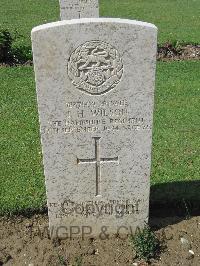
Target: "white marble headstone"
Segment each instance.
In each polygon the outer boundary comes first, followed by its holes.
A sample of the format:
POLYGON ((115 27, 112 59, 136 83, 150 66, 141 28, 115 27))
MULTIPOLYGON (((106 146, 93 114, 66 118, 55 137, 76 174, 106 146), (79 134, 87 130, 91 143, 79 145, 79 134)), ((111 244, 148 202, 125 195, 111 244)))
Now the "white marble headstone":
POLYGON ((153 114, 154 90, 157 38, 157 29, 154 25, 142 22, 119 19, 82 19, 52 23, 34 28, 32 32, 34 63, 36 79, 44 165, 46 181, 50 227, 54 236, 64 237, 86 234, 98 237, 102 231, 111 234, 132 233, 138 226, 142 227, 148 219, 149 206, 150 176, 153 114))
POLYGON ((60 12, 61 20, 67 20, 81 18, 91 18, 89 17, 98 18, 99 16, 99 5, 98 0, 59 0, 60 4, 60 12))

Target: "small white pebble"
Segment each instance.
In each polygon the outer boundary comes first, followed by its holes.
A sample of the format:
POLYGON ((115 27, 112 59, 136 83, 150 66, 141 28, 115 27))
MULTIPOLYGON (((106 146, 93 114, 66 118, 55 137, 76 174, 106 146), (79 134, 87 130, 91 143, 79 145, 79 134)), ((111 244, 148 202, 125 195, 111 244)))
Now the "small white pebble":
POLYGON ((191 250, 189 250, 189 253, 193 255, 194 255, 194 252, 191 250))
POLYGON ((96 248, 95 255, 98 255, 99 254, 99 250, 97 249, 96 248))
POLYGON ((180 239, 182 244, 189 244, 189 241, 186 239, 182 237, 181 239, 180 239))

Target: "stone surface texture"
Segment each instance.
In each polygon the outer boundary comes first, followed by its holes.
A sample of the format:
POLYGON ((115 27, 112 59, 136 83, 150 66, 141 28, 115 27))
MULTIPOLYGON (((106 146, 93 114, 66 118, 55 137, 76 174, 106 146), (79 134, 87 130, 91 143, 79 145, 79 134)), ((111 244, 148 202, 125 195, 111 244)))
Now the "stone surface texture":
POLYGON ((154 25, 142 22, 119 19, 94 19, 93 18, 58 22, 40 26, 33 29, 32 38, 38 102, 41 131, 44 167, 46 182, 50 227, 52 234, 61 237, 68 237, 72 234, 77 235, 84 233, 98 237, 102 234, 133 233, 138 226, 142 227, 148 219, 150 180, 153 110, 157 38, 157 29, 154 25))
POLYGON ((61 20, 67 20, 81 18, 98 18, 99 16, 99 5, 98 0, 59 0, 60 2, 60 14, 61 20))

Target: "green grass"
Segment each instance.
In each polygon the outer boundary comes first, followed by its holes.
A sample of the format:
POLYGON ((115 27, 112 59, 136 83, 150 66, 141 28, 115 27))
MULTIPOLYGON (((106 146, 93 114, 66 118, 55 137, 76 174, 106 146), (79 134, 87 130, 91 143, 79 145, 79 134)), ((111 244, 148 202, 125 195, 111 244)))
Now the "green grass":
POLYGON ((152 176, 151 177, 152 185, 155 185, 152 190, 151 198, 152 202, 168 201, 185 199, 195 201, 200 200, 200 143, 199 139, 200 135, 200 117, 199 113, 200 95, 200 77, 199 73, 200 65, 200 61, 185 61, 181 62, 159 62, 157 69, 157 82, 155 100, 154 125, 153 144, 152 176))
MULTIPOLYGON (((122 0, 100 0, 100 15, 106 17, 117 17, 142 20, 156 24, 159 30, 159 43, 163 43, 169 41, 173 42, 178 41, 188 43, 200 43, 200 36, 199 32, 200 24, 200 0, 122 0)), ((30 45, 30 33, 32 28, 37 25, 45 23, 59 20, 59 0, 0 0, 0 26, 10 29, 13 33, 16 30, 24 36, 20 42, 30 45)))
POLYGON ((30 208, 39 208, 44 205, 45 197, 44 180, 42 166, 42 159, 40 146, 38 122, 34 77, 33 70, 31 67, 20 67, 16 68, 0 68, 1 83, 0 88, 0 93, 1 97, 0 102, 1 125, 0 144, 0 149, 1 153, 0 160, 0 213, 19 211, 30 208))
POLYGON ((30 34, 31 36, 31 31, 33 27, 38 25, 59 20, 59 0, 0 0, 0 26, 8 29, 12 32, 18 31, 24 38, 20 38, 20 42, 26 45, 31 45, 30 34))
POLYGON ((199 32, 200 24, 200 0, 108 0, 101 0, 101 14, 104 16, 119 17, 124 18, 135 19, 153 23, 158 27, 159 33, 159 43, 163 43, 169 41, 173 42, 176 41, 188 43, 200 43, 200 36, 199 32))
POLYGON ((185 61, 181 62, 172 62, 168 63, 160 62, 157 69, 157 79, 154 123, 155 125, 154 132, 152 184, 163 182, 198 180, 200 176, 200 144, 199 140, 200 132, 200 118, 199 114, 200 92, 200 77, 199 73, 200 65, 200 61, 195 62, 193 61, 187 62, 185 61))
MULTIPOLYGON (((36 100, 34 76, 32 67, 19 67, 17 68, 0 68, 1 83, 0 88, 1 124, 0 147, 1 152, 0 165, 0 214, 25 210, 30 208, 37 209, 45 205, 45 191, 41 151, 39 136, 39 127, 36 100)), ((199 72, 200 62, 188 61, 190 62, 171 62, 169 63, 159 62, 157 70, 157 79, 155 108, 153 148, 152 179, 152 184, 165 184, 176 181, 185 182, 198 180, 200 171, 200 144, 199 140, 200 126, 199 112, 200 92, 199 84, 200 80, 199 72)), ((166 191, 162 190, 162 195, 166 195, 170 199, 170 191, 166 191)), ((179 188, 178 192, 175 196, 177 200, 180 196, 181 192, 179 188)), ((194 195, 195 191, 187 190, 188 195, 194 195)), ((195 197, 200 193, 197 189, 195 197)))

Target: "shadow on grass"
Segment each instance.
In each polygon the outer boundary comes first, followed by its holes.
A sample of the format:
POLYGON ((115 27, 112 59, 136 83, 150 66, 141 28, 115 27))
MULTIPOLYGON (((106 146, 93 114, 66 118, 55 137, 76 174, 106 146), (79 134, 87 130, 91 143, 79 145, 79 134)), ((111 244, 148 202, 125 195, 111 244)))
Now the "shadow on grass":
POLYGON ((20 216, 27 218, 30 218, 35 215, 48 215, 48 210, 47 206, 43 206, 45 207, 33 209, 33 208, 22 209, 10 212, 6 212, 4 215, 0 215, 0 217, 4 217, 8 218, 20 216))
POLYGON ((150 205, 150 224, 155 225, 155 222, 158 218, 163 224, 156 224, 156 227, 161 227, 177 223, 183 220, 188 219, 193 216, 200 216, 200 180, 197 181, 177 182, 166 183, 153 185, 151 186, 150 205))

